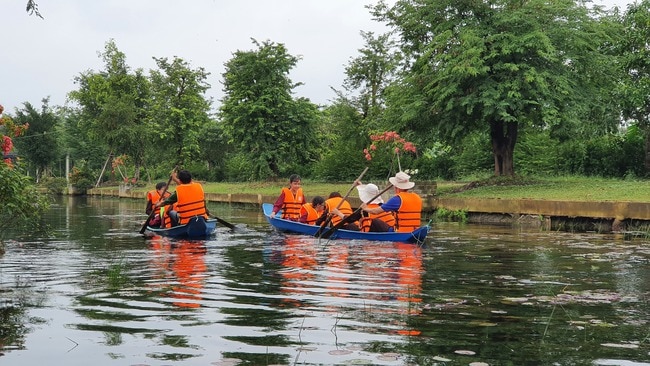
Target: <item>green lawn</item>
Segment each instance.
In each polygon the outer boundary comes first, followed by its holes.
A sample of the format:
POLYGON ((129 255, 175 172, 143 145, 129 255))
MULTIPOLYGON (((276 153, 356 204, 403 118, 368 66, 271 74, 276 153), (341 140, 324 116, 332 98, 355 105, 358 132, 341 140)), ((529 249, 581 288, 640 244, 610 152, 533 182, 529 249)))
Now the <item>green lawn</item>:
POLYGON ((575 177, 567 178, 551 178, 541 179, 526 185, 499 185, 485 186, 456 193, 451 193, 454 188, 443 183, 439 185, 439 195, 451 194, 463 197, 491 198, 528 199, 535 199, 569 201, 623 201, 650 202, 650 182, 645 180, 621 180, 597 178, 575 177))
MULTIPOLYGON (((460 188, 465 186, 470 182, 437 182, 437 196, 448 196, 488 198, 531 199, 593 201, 633 201, 650 202, 650 181, 644 180, 622 180, 580 177, 554 177, 550 178, 521 179, 517 181, 523 185, 515 185, 505 180, 489 180, 489 184, 482 183, 471 189, 465 189, 458 192, 460 188)), ((225 193, 279 195, 283 183, 250 182, 242 183, 224 183, 204 182, 204 188, 206 192, 215 193, 225 193)), ((331 191, 338 191, 344 195, 351 188, 351 183, 327 183, 305 180, 302 187, 307 197, 311 197, 315 195, 328 196, 331 191)), ((145 187, 138 190, 145 191, 153 187, 145 187)), ((356 197, 356 191, 351 193, 356 197)))

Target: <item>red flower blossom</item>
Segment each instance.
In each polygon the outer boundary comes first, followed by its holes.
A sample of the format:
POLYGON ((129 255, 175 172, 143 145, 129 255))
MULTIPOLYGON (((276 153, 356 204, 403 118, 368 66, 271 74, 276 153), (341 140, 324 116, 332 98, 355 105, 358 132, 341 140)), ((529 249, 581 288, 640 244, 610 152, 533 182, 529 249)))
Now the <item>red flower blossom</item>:
POLYGON ((372 158, 370 151, 376 152, 379 145, 388 145, 389 151, 399 156, 400 153, 405 152, 416 153, 417 151, 415 145, 411 142, 407 141, 394 131, 386 131, 379 134, 374 134, 370 136, 371 144, 369 147, 363 150, 366 160, 371 160, 372 158))

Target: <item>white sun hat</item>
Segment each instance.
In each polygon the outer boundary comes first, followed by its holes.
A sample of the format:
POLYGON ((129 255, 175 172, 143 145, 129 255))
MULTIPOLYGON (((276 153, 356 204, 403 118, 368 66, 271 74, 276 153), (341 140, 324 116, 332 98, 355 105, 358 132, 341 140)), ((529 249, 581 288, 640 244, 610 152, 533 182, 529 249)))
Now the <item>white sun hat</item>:
POLYGON ((406 190, 413 188, 415 185, 415 183, 409 181, 410 177, 409 175, 405 173, 400 171, 393 177, 389 178, 390 183, 394 186, 401 189, 406 190))
POLYGON ((371 183, 367 184, 358 185, 357 188, 359 193, 359 197, 362 202, 367 203, 371 203, 380 204, 385 202, 383 200, 380 196, 376 198, 371 202, 368 202, 380 193, 379 188, 374 184, 371 183))

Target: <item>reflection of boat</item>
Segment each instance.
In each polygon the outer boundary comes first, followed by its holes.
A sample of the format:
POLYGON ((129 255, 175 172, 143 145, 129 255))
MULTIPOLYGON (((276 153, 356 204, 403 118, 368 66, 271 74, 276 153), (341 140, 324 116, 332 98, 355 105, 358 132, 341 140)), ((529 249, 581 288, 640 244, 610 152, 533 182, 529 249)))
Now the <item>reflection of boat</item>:
MULTIPOLYGON (((353 231, 341 229, 337 230, 331 235, 330 239, 360 239, 365 240, 388 241, 401 242, 420 243, 424 241, 429 231, 430 226, 423 226, 411 232, 367 232, 353 231)), ((317 233, 319 226, 306 224, 283 219, 277 217, 271 218, 270 215, 273 205, 268 203, 263 203, 263 210, 267 220, 273 227, 280 231, 303 234, 313 236, 317 233)))
POLYGON ((200 216, 197 216, 190 219, 190 221, 186 224, 176 226, 168 228, 154 228, 147 225, 147 230, 155 234, 168 237, 189 238, 202 238, 207 237, 213 234, 216 228, 217 220, 215 219, 206 219, 200 216))

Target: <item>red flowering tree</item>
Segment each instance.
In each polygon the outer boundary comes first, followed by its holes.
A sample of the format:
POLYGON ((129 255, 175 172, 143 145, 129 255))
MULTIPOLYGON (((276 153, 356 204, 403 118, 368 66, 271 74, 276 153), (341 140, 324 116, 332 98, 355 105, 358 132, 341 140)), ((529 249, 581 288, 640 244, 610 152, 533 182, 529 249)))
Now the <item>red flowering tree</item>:
POLYGON ((394 154, 397 160, 399 171, 402 171, 400 159, 400 155, 404 153, 409 153, 416 154, 417 150, 415 146, 412 142, 407 141, 394 131, 386 131, 381 133, 370 135, 371 145, 363 150, 366 160, 371 161, 373 158, 373 154, 376 155, 380 154, 385 156, 394 154))
POLYGON ((4 162, 10 167, 14 166, 12 165, 12 159, 8 157, 9 153, 13 150, 13 145, 12 136, 17 137, 23 134, 29 128, 29 124, 27 123, 23 125, 16 125, 13 120, 9 117, 3 115, 4 107, 0 104, 0 149, 2 150, 4 162))
POLYGON ((12 160, 6 156, 13 150, 13 143, 12 138, 22 135, 28 127, 28 124, 17 126, 10 117, 2 115, 3 108, 0 104, 0 144, 5 164, 0 163, 0 211, 0 217, 6 219, 0 221, 0 253, 3 246, 3 240, 10 229, 27 232, 33 232, 41 227, 44 221, 39 219, 49 207, 47 196, 41 195, 33 184, 29 176, 22 174, 19 169, 13 169, 12 160))

